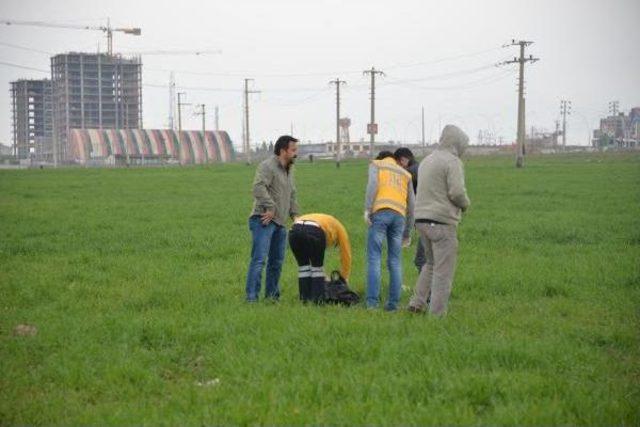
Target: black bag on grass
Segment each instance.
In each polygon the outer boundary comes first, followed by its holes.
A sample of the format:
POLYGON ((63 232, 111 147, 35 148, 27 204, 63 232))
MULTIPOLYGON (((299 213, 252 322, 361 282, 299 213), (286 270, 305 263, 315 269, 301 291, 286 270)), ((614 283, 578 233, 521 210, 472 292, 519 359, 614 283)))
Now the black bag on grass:
POLYGON ((344 278, 342 277, 338 271, 333 271, 331 274, 331 281, 325 282, 325 297, 324 299, 325 303, 334 304, 341 304, 349 306, 357 304, 360 300, 359 294, 349 289, 344 278))

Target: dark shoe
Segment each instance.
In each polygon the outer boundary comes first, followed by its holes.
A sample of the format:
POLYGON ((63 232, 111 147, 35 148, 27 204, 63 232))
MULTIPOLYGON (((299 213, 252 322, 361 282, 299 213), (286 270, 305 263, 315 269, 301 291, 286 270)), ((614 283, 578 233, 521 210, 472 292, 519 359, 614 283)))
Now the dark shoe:
POLYGON ((411 313, 418 314, 422 314, 423 312, 424 311, 420 309, 410 305, 407 307, 407 311, 411 313))

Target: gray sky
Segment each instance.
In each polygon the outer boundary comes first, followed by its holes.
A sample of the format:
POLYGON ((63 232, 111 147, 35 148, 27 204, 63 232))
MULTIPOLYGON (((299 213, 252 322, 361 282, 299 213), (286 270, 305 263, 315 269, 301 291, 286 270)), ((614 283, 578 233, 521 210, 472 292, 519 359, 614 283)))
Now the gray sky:
MULTIPOLYGON (((443 124, 454 122, 466 130, 474 144, 480 129, 490 130, 508 142, 515 138, 517 94, 517 66, 491 67, 498 62, 514 58, 517 47, 500 48, 514 38, 534 41, 527 51, 542 60, 526 67, 527 126, 552 130, 559 115, 560 98, 573 101, 573 112, 568 121, 568 144, 584 144, 611 100, 619 100, 621 111, 640 105, 640 0, 566 0, 412 1, 265 0, 205 1, 3 0, 0 4, 0 19, 35 20, 63 23, 102 25, 109 17, 114 26, 141 26, 143 36, 114 35, 114 51, 185 50, 221 49, 223 54, 202 56, 143 56, 143 115, 145 128, 163 128, 167 126, 169 70, 175 70, 177 86, 188 93, 187 102, 207 104, 207 124, 213 129, 213 106, 219 105, 221 128, 229 132, 237 148, 241 146, 243 77, 255 78, 253 88, 263 92, 251 96, 251 133, 253 145, 291 131, 304 141, 331 140, 335 134, 335 89, 327 82, 338 77, 348 82, 342 91, 342 115, 352 118, 351 140, 364 138, 369 115, 369 80, 361 71, 374 66, 387 74, 377 80, 376 117, 380 128, 379 141, 396 140, 415 142, 420 139, 420 109, 424 105, 427 138, 435 139, 443 124)), ((7 46, 11 44, 51 53, 105 50, 106 40, 101 32, 34 27, 0 26, 0 61, 45 70, 49 69, 49 54, 7 46)), ((0 143, 11 144, 10 81, 22 78, 43 78, 49 74, 0 64, 0 85, 4 87, 0 111, 0 143)), ((183 128, 200 128, 200 120, 190 107, 185 107, 183 128)))

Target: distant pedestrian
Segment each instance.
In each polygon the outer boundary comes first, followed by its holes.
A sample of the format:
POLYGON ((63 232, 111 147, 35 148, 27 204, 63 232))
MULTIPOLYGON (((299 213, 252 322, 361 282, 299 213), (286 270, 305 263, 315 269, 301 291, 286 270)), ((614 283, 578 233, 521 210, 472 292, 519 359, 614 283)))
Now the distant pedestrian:
POLYGON ((278 138, 274 147, 274 155, 260 163, 257 169, 253 184, 253 192, 254 202, 252 212, 248 222, 252 237, 251 259, 248 270, 246 284, 246 299, 249 303, 258 301, 261 287, 262 272, 267 261, 265 295, 266 299, 278 300, 280 295, 279 280, 284 259, 287 239, 286 223, 289 217, 293 219, 298 215, 299 210, 296 198, 296 191, 294 183, 292 166, 297 155, 297 140, 291 136, 285 135, 278 138))
POLYGON ((399 165, 398 161, 390 152, 384 158, 372 161, 369 167, 369 175, 366 193, 364 218, 368 226, 367 247, 367 288, 366 303, 368 308, 377 308, 379 301, 381 274, 381 264, 383 241, 387 240, 387 264, 390 276, 389 295, 384 308, 388 311, 396 311, 400 298, 402 283, 402 270, 401 253, 403 242, 410 241, 410 232, 413 226, 413 216, 414 194, 412 188, 411 175, 399 165))
POLYGON ((433 153, 422 160, 419 167, 415 213, 416 219, 416 226, 425 244, 426 262, 419 275, 413 296, 410 301, 408 310, 414 312, 424 312, 430 295, 429 312, 435 315, 446 315, 456 264, 458 244, 457 235, 457 226, 461 218, 461 213, 468 209, 470 202, 466 192, 463 165, 460 159, 468 144, 468 136, 460 129, 453 125, 446 125, 442 132, 439 146, 433 153))
POLYGON ((325 249, 329 247, 339 247, 341 263, 340 274, 347 282, 351 272, 351 248, 349 239, 346 229, 337 219, 330 215, 318 213, 299 216, 294 223, 289 235, 289 244, 299 266, 298 273, 299 293, 300 299, 304 302, 312 301, 318 303, 323 302, 325 285, 324 261, 325 249))

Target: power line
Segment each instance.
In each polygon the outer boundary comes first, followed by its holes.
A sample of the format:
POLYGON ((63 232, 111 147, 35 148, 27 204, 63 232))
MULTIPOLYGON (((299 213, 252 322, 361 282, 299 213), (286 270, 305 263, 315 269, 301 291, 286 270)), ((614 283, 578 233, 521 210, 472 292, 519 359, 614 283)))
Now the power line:
POLYGON ((507 71, 497 74, 488 76, 475 80, 457 85, 441 86, 442 87, 425 86, 414 84, 410 82, 406 82, 401 80, 396 80, 392 78, 389 78, 390 81, 380 85, 381 86, 396 85, 405 86, 414 89, 418 89, 432 91, 444 90, 467 89, 484 86, 504 79, 505 77, 513 75, 511 71, 507 71))
POLYGON ((52 70, 47 70, 26 66, 21 65, 7 62, 0 61, 0 65, 3 65, 16 68, 28 70, 41 72, 46 73, 50 73, 51 71, 52 70))
POLYGON ((482 66, 458 71, 441 74, 434 75, 423 77, 407 79, 398 80, 404 82, 416 82, 432 80, 446 79, 459 76, 464 75, 474 74, 478 72, 490 69, 495 68, 495 64, 487 64, 482 66))
MULTIPOLYGON (((195 75, 226 77, 240 77, 247 74, 251 74, 257 77, 264 78, 279 78, 302 77, 311 77, 326 76, 334 74, 357 74, 361 72, 357 70, 344 70, 340 71, 332 70, 306 73, 302 72, 298 73, 272 73, 260 74, 252 73, 248 70, 241 71, 219 72, 204 72, 185 70, 173 70, 177 73, 195 75)), ((499 50, 501 48, 490 48, 468 53, 426 61, 404 64, 392 65, 384 68, 391 69, 410 68, 425 65, 430 65, 468 57, 477 56, 487 52, 499 50)), ((146 70, 162 72, 167 72, 171 70, 156 68, 146 68, 146 70)))
POLYGON ((53 55, 53 53, 51 52, 46 51, 28 47, 4 42, 0 42, 0 45, 16 49, 28 51, 38 53, 49 55, 53 55))
POLYGON ((431 65, 435 64, 468 57, 478 56, 485 53, 502 49, 498 47, 492 47, 492 48, 464 54, 427 61, 413 63, 403 64, 392 66, 388 66, 384 67, 387 69, 408 68, 425 65, 431 65))

